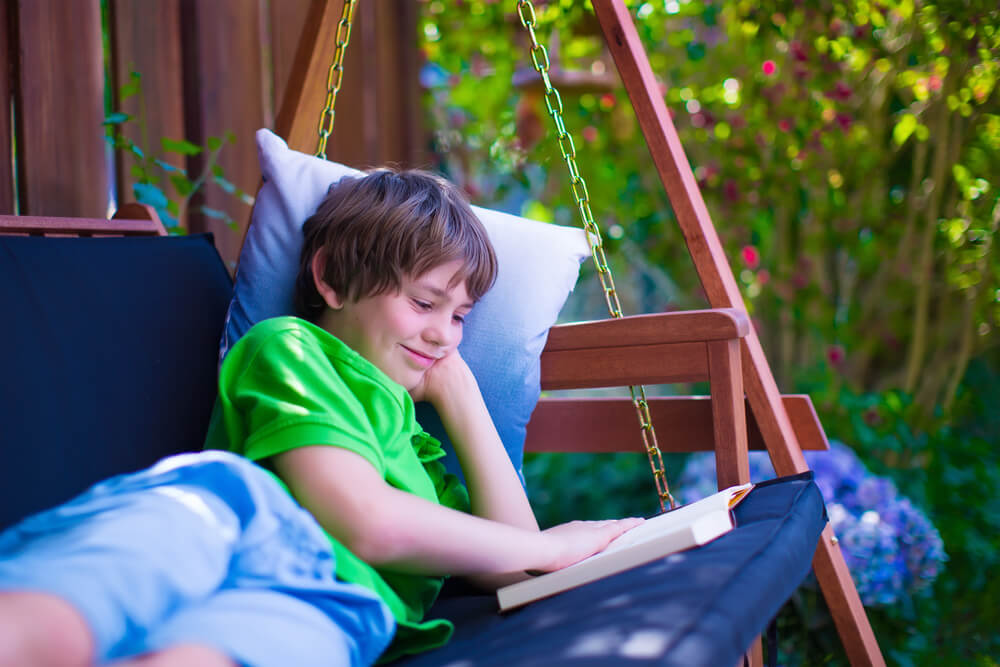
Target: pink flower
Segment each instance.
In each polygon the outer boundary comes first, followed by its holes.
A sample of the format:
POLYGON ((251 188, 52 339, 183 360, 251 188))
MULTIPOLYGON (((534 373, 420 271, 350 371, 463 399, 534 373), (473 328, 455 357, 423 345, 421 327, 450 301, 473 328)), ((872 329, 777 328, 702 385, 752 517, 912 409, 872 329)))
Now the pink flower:
POLYGON ((786 133, 792 130, 792 122, 788 119, 782 119, 778 124, 778 129, 786 133))
POLYGON ((942 86, 942 82, 941 78, 936 75, 931 75, 928 79, 927 85, 930 90, 936 92, 940 90, 942 86))
POLYGON ((828 97, 842 101, 850 99, 852 92, 851 88, 839 80, 835 85, 833 90, 829 91, 827 94, 828 97))
POLYGON ((592 142, 596 141, 599 135, 598 131, 596 127, 592 125, 587 125, 581 132, 583 139, 588 142, 592 142))
POLYGON ((768 284, 770 280, 770 272, 766 269, 761 269, 757 274, 758 281, 762 286, 768 284))
POLYGON ((767 76, 772 76, 776 71, 776 63, 772 60, 766 60, 762 65, 762 72, 767 76))
POLYGON ((845 352, 843 347, 839 345, 833 345, 827 348, 827 358, 830 364, 835 367, 840 366, 845 359, 845 352))
POLYGON ((735 203, 739 201, 740 197, 740 192, 738 184, 735 179, 727 179, 723 187, 724 197, 731 203, 735 203))
POLYGON ((755 246, 749 245, 742 248, 741 253, 742 259, 749 269, 755 269, 759 266, 760 256, 758 249, 755 246))
POLYGON ((809 60, 804 47, 800 41, 794 40, 789 46, 793 56, 798 62, 804 62, 809 60))

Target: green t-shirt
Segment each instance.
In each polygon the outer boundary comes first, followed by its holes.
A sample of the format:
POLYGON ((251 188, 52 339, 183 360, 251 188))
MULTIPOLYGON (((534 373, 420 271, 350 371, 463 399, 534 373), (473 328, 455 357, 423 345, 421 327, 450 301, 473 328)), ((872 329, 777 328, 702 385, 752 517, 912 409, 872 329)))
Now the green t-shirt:
MULTIPOLYGON (((330 333, 297 317, 281 317, 263 321, 252 328, 229 352, 219 372, 219 395, 204 447, 230 450, 257 462, 301 446, 326 445, 342 447, 365 457, 391 486, 460 511, 469 511, 468 493, 456 477, 447 473, 439 459, 445 455, 438 441, 422 431, 415 419, 413 401, 405 389, 330 333)), ((331 536, 337 575, 342 580, 363 585, 376 592, 390 608, 398 623, 397 634, 381 659, 385 660, 446 644, 453 631, 453 624, 443 619, 424 621, 424 616, 440 591, 443 578, 379 571, 361 560, 331 536)))

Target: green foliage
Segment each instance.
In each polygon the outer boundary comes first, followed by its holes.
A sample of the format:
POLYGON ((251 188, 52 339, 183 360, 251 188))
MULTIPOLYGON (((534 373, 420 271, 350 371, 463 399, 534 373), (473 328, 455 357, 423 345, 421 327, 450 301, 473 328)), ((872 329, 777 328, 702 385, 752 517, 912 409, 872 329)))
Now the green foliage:
POLYGON ((185 233, 180 222, 190 210, 224 222, 232 229, 237 229, 238 225, 227 212, 203 206, 191 206, 192 199, 207 183, 211 183, 248 205, 253 205, 253 197, 227 180, 217 158, 225 145, 235 142, 234 134, 229 133, 224 137, 209 137, 203 147, 183 139, 160 138, 160 151, 155 155, 150 150, 144 100, 140 74, 133 71, 118 93, 120 102, 136 96, 140 112, 136 117, 116 110, 106 114, 104 124, 107 129, 106 139, 111 146, 123 152, 130 162, 129 172, 134 180, 132 195, 136 201, 153 207, 171 233, 185 233), (184 166, 179 166, 170 160, 185 163, 187 156, 205 155, 199 174, 192 177, 184 166), (142 138, 142 147, 131 137, 136 135, 142 138), (135 128, 133 133, 125 129, 130 125, 135 128))
MULTIPOLYGON (((893 608, 869 612, 891 664, 994 664, 999 588, 985 575, 1000 566, 994 491, 1000 481, 995 443, 1000 430, 989 401, 998 394, 996 351, 1000 321, 1000 257, 992 244, 1000 221, 1000 13, 995 2, 822 0, 816 3, 675 0, 628 3, 676 128, 781 387, 811 393, 829 435, 855 447, 875 473, 892 476, 903 493, 927 512, 943 536, 950 563, 927 595, 893 608)), ((477 0, 456 5, 434 0, 422 4, 425 100, 441 168, 479 203, 565 224, 578 222, 569 181, 545 107, 514 6, 477 0)), ((588 3, 557 0, 536 3, 538 38, 547 48, 582 173, 614 269, 626 312, 701 306, 704 298, 678 226, 588 3)), ((648 513, 653 490, 642 454, 632 457, 531 456, 526 463, 530 490, 547 524, 572 517, 648 513)), ((805 589, 783 618, 784 634, 797 644, 788 665, 844 661, 821 599, 805 589)), ((576 291, 596 296, 583 317, 601 317, 603 307, 592 268, 576 291)))

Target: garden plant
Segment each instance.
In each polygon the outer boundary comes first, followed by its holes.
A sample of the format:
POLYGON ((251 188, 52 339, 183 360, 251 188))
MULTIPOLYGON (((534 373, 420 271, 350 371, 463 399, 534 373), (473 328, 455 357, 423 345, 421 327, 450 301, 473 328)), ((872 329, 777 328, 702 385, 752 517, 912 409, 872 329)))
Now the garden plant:
MULTIPOLYGON (((807 459, 825 481, 828 509, 884 653, 891 664, 993 664, 1000 653, 1000 583, 988 574, 1000 568, 1000 513, 992 496, 1000 485, 1000 422, 993 404, 1000 393, 1000 256, 993 247, 1000 221, 1000 11, 992 2, 844 1, 751 3, 662 0, 628 3, 670 111, 781 389, 810 394, 834 447, 807 459)), ((574 202, 556 142, 546 136, 550 124, 515 11, 506 2, 421 3, 422 83, 439 166, 479 203, 562 224, 576 224, 574 202)), ((704 299, 678 227, 588 4, 565 1, 534 4, 580 162, 627 313, 703 307, 704 299)), ((527 482, 545 522, 649 511, 656 499, 643 456, 549 456, 528 459, 527 482)), ((816 589, 807 583, 779 619, 782 664, 846 664, 832 624, 816 589)), ((709 467, 699 457, 671 457, 667 476, 682 493, 706 482, 709 467)), ((592 269, 587 267, 570 305, 571 316, 601 317, 603 305, 592 269)), ((755 458, 758 476, 768 466, 755 458)))

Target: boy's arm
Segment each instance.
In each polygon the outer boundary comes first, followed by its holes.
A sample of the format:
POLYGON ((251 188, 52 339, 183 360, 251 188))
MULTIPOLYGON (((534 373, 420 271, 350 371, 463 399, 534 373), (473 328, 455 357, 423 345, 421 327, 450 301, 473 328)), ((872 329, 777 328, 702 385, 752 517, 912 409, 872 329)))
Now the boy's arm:
POLYGON ((453 351, 435 364, 428 373, 422 392, 414 397, 429 400, 437 409, 457 454, 469 492, 473 513, 477 516, 531 530, 538 531, 538 525, 518 476, 505 449, 487 409, 477 382, 470 369, 457 351, 453 351))
POLYGON ((309 446, 279 454, 272 459, 275 470, 286 482, 299 501, 329 533, 364 561, 379 568, 425 575, 464 575, 492 585, 522 578, 525 570, 547 571, 564 567, 598 551, 639 520, 575 522, 542 532, 487 520, 447 508, 391 487, 367 460, 352 451, 332 446, 309 446))

